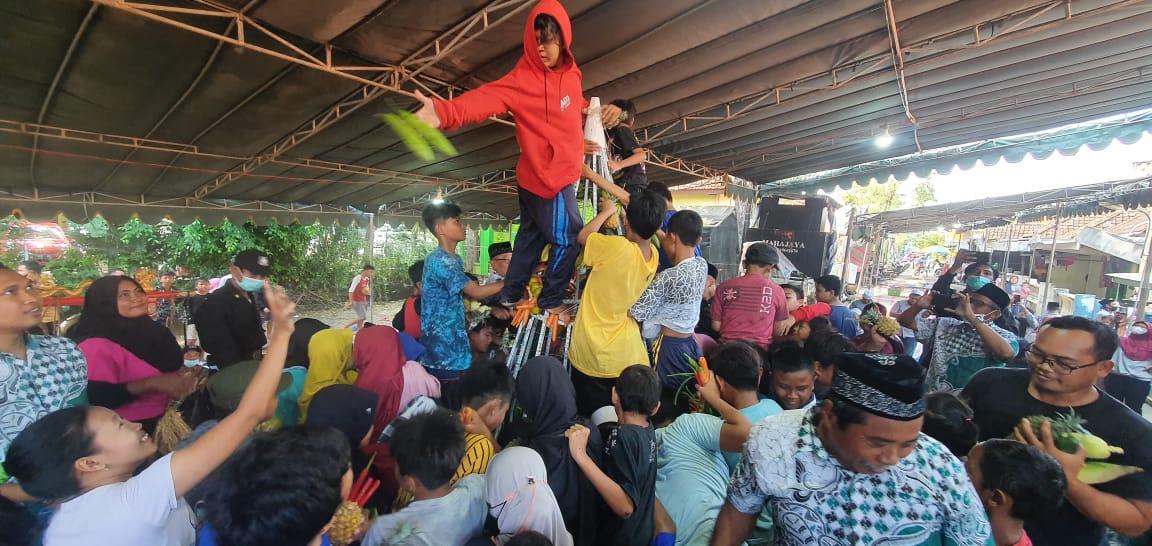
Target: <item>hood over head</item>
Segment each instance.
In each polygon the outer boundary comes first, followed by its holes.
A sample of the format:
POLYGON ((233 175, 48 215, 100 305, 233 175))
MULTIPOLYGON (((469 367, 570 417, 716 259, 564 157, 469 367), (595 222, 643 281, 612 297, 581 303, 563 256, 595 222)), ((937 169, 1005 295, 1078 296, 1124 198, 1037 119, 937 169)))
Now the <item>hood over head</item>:
POLYGON ((557 19, 562 35, 562 51, 564 56, 557 70, 564 71, 575 65, 571 51, 572 33, 571 23, 568 14, 558 0, 541 0, 531 11, 526 21, 523 42, 525 58, 533 68, 542 71, 548 71, 540 58, 534 30, 535 21, 539 15, 549 15, 557 19))

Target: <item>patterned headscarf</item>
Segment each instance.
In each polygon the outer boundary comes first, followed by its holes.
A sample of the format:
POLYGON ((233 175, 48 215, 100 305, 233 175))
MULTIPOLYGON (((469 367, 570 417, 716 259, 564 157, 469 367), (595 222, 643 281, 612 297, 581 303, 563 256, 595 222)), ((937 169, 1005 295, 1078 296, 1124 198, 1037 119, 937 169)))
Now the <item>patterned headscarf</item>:
POLYGON ((873 303, 865 307, 859 319, 860 323, 867 324, 876 328, 877 332, 886 337, 890 337, 896 334, 899 329, 899 325, 897 321, 883 314, 883 306, 873 303))

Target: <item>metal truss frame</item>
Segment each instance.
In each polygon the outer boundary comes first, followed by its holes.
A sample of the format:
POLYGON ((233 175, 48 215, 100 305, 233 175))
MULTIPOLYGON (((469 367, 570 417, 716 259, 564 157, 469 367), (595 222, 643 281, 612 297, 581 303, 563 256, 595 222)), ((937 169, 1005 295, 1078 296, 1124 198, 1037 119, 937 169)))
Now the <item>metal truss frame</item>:
MULTIPOLYGON (((0 119, 0 133, 5 133, 83 143, 152 151, 165 152, 209 159, 221 159, 247 161, 253 158, 204 151, 195 145, 185 144, 144 138, 92 132, 11 120, 0 119)), ((514 194, 515 189, 495 187, 483 178, 477 181, 467 181, 378 168, 312 159, 293 159, 286 156, 270 160, 265 164, 271 164, 384 179, 374 184, 406 187, 413 183, 434 185, 445 188, 453 195, 466 191, 488 191, 493 193, 514 194)), ((333 183, 327 179, 316 179, 316 183, 333 183)), ((193 196, 187 197, 191 199, 199 199, 193 196)))
POLYGON ((102 206, 144 208, 170 210, 179 209, 260 214, 273 214, 279 212, 290 214, 328 215, 335 217, 367 214, 362 212, 323 204, 309 205, 272 203, 263 201, 216 200, 203 200, 187 197, 156 198, 148 199, 143 196, 133 197, 101 192, 69 192, 34 190, 30 192, 12 191, 0 193, 0 203, 12 203, 14 208, 32 205, 74 205, 97 208, 102 206))
POLYGON ((368 104, 387 91, 412 97, 414 93, 401 89, 402 84, 412 82, 433 96, 450 98, 463 90, 449 83, 420 74, 449 54, 472 41, 484 32, 514 16, 532 4, 531 0, 494 0, 482 9, 420 48, 397 65, 341 65, 333 62, 334 46, 324 43, 322 56, 316 56, 298 47, 275 31, 252 19, 243 12, 220 6, 206 0, 192 0, 203 8, 185 8, 120 0, 91 0, 95 3, 122 10, 155 21, 302 66, 322 71, 361 83, 363 86, 270 147, 264 153, 248 159, 238 168, 223 174, 192 192, 190 197, 200 199, 274 161, 284 153, 368 104), (216 32, 176 19, 177 16, 205 17, 230 20, 232 24, 223 32, 216 32), (257 34, 272 40, 280 49, 274 49, 254 44, 248 37, 257 34), (370 79, 356 73, 378 73, 370 79))
MULTIPOLYGON (((293 44, 273 30, 247 16, 244 12, 221 6, 207 0, 191 0, 202 8, 184 8, 123 0, 90 0, 95 3, 117 9, 226 43, 271 56, 284 61, 359 82, 363 86, 270 147, 262 154, 246 159, 242 165, 197 188, 188 197, 200 199, 270 163, 274 163, 284 153, 368 104, 387 91, 411 97, 414 93, 401 89, 403 83, 412 83, 430 95, 442 98, 450 98, 466 90, 448 82, 429 77, 422 73, 455 50, 469 43, 485 31, 504 22, 534 4, 534 0, 494 0, 483 8, 415 51, 397 65, 341 65, 333 63, 333 45, 325 44, 321 55, 314 55, 293 44), (176 16, 227 19, 233 22, 225 32, 216 32, 176 19, 176 16), (280 50, 254 44, 245 37, 254 33, 270 38, 280 50), (370 78, 357 73, 377 73, 370 78)), ((683 160, 670 159, 651 163, 657 166, 693 175, 710 168, 683 160)), ((482 178, 474 187, 465 186, 454 193, 484 189, 491 190, 496 184, 488 183, 482 178)), ((493 116, 492 121, 513 126, 513 121, 493 116)))
POLYGON ((765 108, 775 106, 818 92, 835 91, 850 84, 890 76, 890 71, 898 71, 898 64, 903 63, 903 69, 938 63, 955 53, 1001 42, 1007 36, 1017 36, 1036 32, 1046 28, 1125 7, 1140 0, 1122 0, 1116 3, 1077 13, 1073 13, 1070 0, 1053 0, 996 19, 983 22, 969 28, 903 45, 896 60, 892 51, 887 51, 832 67, 826 72, 809 76, 750 95, 637 130, 637 135, 643 145, 652 145, 659 140, 677 136, 682 136, 741 118, 765 108), (1064 17, 1032 26, 1027 25, 1047 13, 1064 6, 1066 13, 1064 17), (904 61, 903 56, 910 53, 925 55, 917 59, 904 61))

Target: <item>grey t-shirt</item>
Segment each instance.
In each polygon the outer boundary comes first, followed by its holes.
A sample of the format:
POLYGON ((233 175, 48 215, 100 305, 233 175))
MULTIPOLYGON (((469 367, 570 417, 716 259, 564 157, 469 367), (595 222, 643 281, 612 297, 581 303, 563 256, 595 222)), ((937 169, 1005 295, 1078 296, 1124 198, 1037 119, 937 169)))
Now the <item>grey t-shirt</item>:
POLYGON ((375 521, 367 532, 362 542, 363 546, 449 546, 462 545, 480 534, 487 515, 486 484, 484 475, 467 475, 458 480, 451 491, 443 497, 413 502, 400 511, 382 516, 375 521))

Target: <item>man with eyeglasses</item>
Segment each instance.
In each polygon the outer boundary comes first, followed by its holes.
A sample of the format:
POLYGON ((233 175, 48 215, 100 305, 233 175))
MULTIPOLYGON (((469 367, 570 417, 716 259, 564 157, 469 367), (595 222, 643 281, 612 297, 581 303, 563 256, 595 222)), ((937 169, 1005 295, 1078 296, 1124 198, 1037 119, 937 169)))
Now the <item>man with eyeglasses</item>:
POLYGON ((953 316, 925 317, 922 312, 933 307, 933 291, 924 295, 897 318, 901 325, 914 331, 929 359, 925 364, 928 369, 928 392, 946 391, 951 392, 961 390, 976 372, 989 367, 1002 367, 1018 353, 1019 341, 1015 334, 993 323, 1010 303, 1008 294, 993 284, 987 283, 970 292, 954 294, 955 308, 945 310, 953 316))
MULTIPOLYGON (((514 246, 509 242, 496 242, 489 245, 487 251, 489 256, 490 274, 483 284, 488 284, 503 281, 508 272, 514 246)), ((511 312, 501 305, 498 294, 480 302, 489 307, 493 316, 501 321, 511 319, 511 312)))
POLYGON ((1057 512, 1025 522, 1027 534, 1035 545, 1076 545, 1095 546, 1107 544, 1104 529, 1109 528, 1128 536, 1142 535, 1152 527, 1152 423, 1095 387, 1096 382, 1109 375, 1115 365, 1111 359, 1119 344, 1116 334, 1107 326, 1084 317, 1062 316, 1050 320, 1039 329, 1036 341, 1026 353, 1029 369, 986 369, 973 377, 960 395, 971 405, 981 440, 1017 435, 1055 458, 1065 471, 1068 482, 1066 502, 1057 512), (1111 456, 1108 462, 1141 467, 1144 471, 1094 486, 1083 483, 1077 476, 1085 461, 1084 450, 1074 454, 1064 453, 1054 446, 1050 428, 1032 429, 1023 418, 1036 415, 1055 417, 1073 413, 1086 421, 1085 428, 1110 444, 1124 449, 1124 453, 1111 456))

